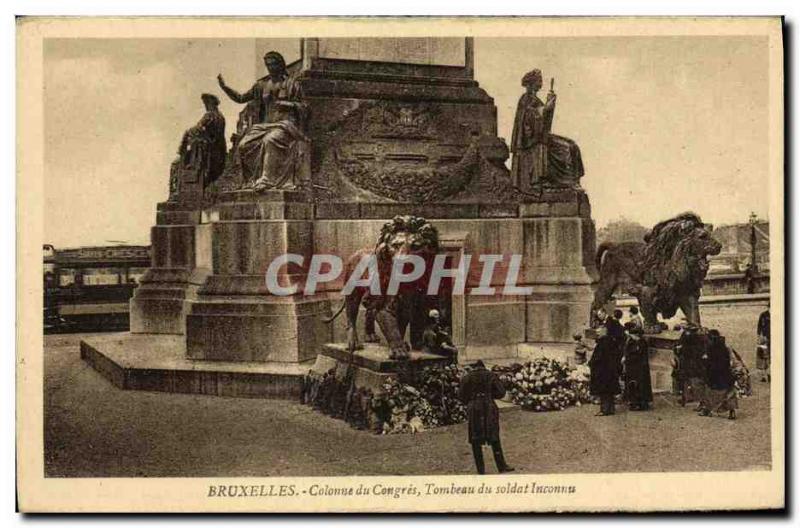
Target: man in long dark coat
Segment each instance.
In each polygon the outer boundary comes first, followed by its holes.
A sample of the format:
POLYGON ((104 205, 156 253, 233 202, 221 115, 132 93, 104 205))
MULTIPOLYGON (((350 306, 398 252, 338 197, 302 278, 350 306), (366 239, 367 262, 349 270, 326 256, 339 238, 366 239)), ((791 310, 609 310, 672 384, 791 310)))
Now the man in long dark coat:
POLYGON ((468 425, 468 440, 471 445, 478 474, 485 474, 485 468, 482 447, 485 443, 491 446, 498 472, 503 473, 514 471, 506 462, 503 453, 500 440, 499 409, 493 400, 502 398, 505 394, 505 389, 497 375, 487 369, 482 361, 478 360, 475 364, 473 369, 462 378, 460 389, 460 397, 467 407, 468 425))
POLYGON ((770 307, 768 305, 766 310, 760 314, 757 327, 757 335, 758 337, 756 355, 756 368, 760 371, 761 377, 761 381, 765 382, 770 380, 770 363, 771 358, 770 353, 771 349, 770 344, 770 307))
POLYGON ((760 314, 758 321, 757 328, 757 335, 765 339, 768 343, 770 339, 770 306, 768 305, 766 310, 760 314))
POLYGON ((724 337, 720 335, 719 331, 713 329, 708 332, 708 350, 705 362, 705 391, 702 403, 701 415, 710 416, 715 412, 728 412, 728 418, 732 420, 736 419, 736 410, 738 406, 734 375, 731 366, 731 352, 725 341, 724 337))
POLYGON ((619 381, 621 369, 621 357, 613 339, 607 333, 606 327, 599 327, 598 336, 592 356, 589 362, 590 372, 590 394, 600 397, 600 411, 597 416, 615 415, 615 406, 614 402, 615 396, 621 392, 619 381))
MULTIPOLYGON (((615 309, 610 316, 608 316, 605 322, 605 326, 609 337, 617 355, 621 360, 624 354, 624 348, 626 340, 625 330, 621 320, 623 316, 623 312, 619 309, 615 309)), ((622 377, 622 370, 620 367, 619 373, 622 377)))
POLYGON ((631 321, 625 324, 627 337, 624 349, 624 368, 625 394, 630 410, 636 411, 648 409, 653 400, 649 363, 649 354, 647 342, 643 338, 643 330, 631 321))

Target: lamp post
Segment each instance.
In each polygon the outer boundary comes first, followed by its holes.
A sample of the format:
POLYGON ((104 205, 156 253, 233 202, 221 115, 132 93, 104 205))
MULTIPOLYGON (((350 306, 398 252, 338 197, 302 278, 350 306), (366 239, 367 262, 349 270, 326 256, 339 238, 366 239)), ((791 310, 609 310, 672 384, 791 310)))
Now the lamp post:
POLYGON ((751 261, 751 263, 754 275, 758 270, 757 265, 756 254, 757 239, 756 226, 758 222, 758 216, 752 211, 749 218, 750 230, 751 261))
POLYGON ((756 258, 756 248, 757 242, 756 225, 758 221, 757 215, 752 211, 749 217, 750 233, 750 264, 748 268, 748 272, 746 277, 747 283, 747 293, 755 293, 755 288, 756 276, 758 272, 758 266, 756 258))

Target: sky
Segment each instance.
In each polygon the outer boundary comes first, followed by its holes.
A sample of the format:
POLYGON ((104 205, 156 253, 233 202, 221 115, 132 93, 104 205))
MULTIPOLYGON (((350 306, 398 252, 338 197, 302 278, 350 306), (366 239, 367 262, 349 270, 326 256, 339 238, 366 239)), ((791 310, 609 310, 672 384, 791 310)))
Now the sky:
MULTIPOLYGON (((475 78, 497 104, 498 134, 509 141, 523 74, 534 68, 542 69, 546 88, 553 77, 558 100, 552 132, 574 139, 580 145, 586 172, 582 183, 589 196, 597 227, 623 216, 647 226, 690 209, 716 225, 746 221, 751 210, 766 219, 768 210, 768 71, 766 38, 752 37, 565 37, 557 38, 476 38, 475 43, 475 78)), ((62 39, 45 41, 45 241, 59 247, 116 243, 147 244, 157 203, 167 198, 169 169, 183 131, 199 119, 203 111, 199 96, 204 92, 220 93, 215 76, 221 72, 230 86, 246 91, 261 74, 260 58, 268 48, 283 52, 288 62, 299 58, 299 41, 291 39, 103 39, 62 39)), ((221 107, 231 133, 241 107, 223 97, 221 107)))

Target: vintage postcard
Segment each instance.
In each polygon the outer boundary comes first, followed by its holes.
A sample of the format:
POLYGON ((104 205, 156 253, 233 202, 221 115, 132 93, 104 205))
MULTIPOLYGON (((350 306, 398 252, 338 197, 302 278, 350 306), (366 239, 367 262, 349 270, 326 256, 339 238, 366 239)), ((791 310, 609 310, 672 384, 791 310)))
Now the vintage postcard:
POLYGON ((784 304, 784 83, 781 18, 20 18, 17 22, 18 244, 17 454, 19 507, 24 512, 626 512, 781 509, 785 507, 784 304))

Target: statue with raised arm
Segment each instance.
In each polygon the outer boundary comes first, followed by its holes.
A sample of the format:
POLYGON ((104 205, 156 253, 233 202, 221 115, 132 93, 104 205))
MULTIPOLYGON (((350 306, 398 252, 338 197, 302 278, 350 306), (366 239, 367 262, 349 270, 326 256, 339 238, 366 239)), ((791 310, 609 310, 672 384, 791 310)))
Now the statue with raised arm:
POLYGON ((584 175, 584 170, 579 147, 573 140, 551 133, 557 97, 553 89, 553 79, 544 103, 536 94, 543 86, 542 73, 538 68, 526 73, 522 80, 522 84, 527 91, 521 96, 517 107, 510 149, 513 155, 511 172, 513 180, 521 190, 527 191, 540 189, 544 187, 557 188, 579 188, 579 179, 584 175))
POLYGON ((303 131, 307 106, 302 102, 300 86, 295 76, 289 74, 283 56, 271 50, 264 57, 264 62, 269 74, 258 80, 248 92, 240 93, 226 85, 222 75, 218 75, 219 85, 229 98, 240 104, 248 103, 247 111, 243 113, 246 123, 236 146, 245 181, 250 182, 253 190, 260 192, 269 189, 284 189, 296 187, 301 176, 302 164, 309 140, 303 131))

